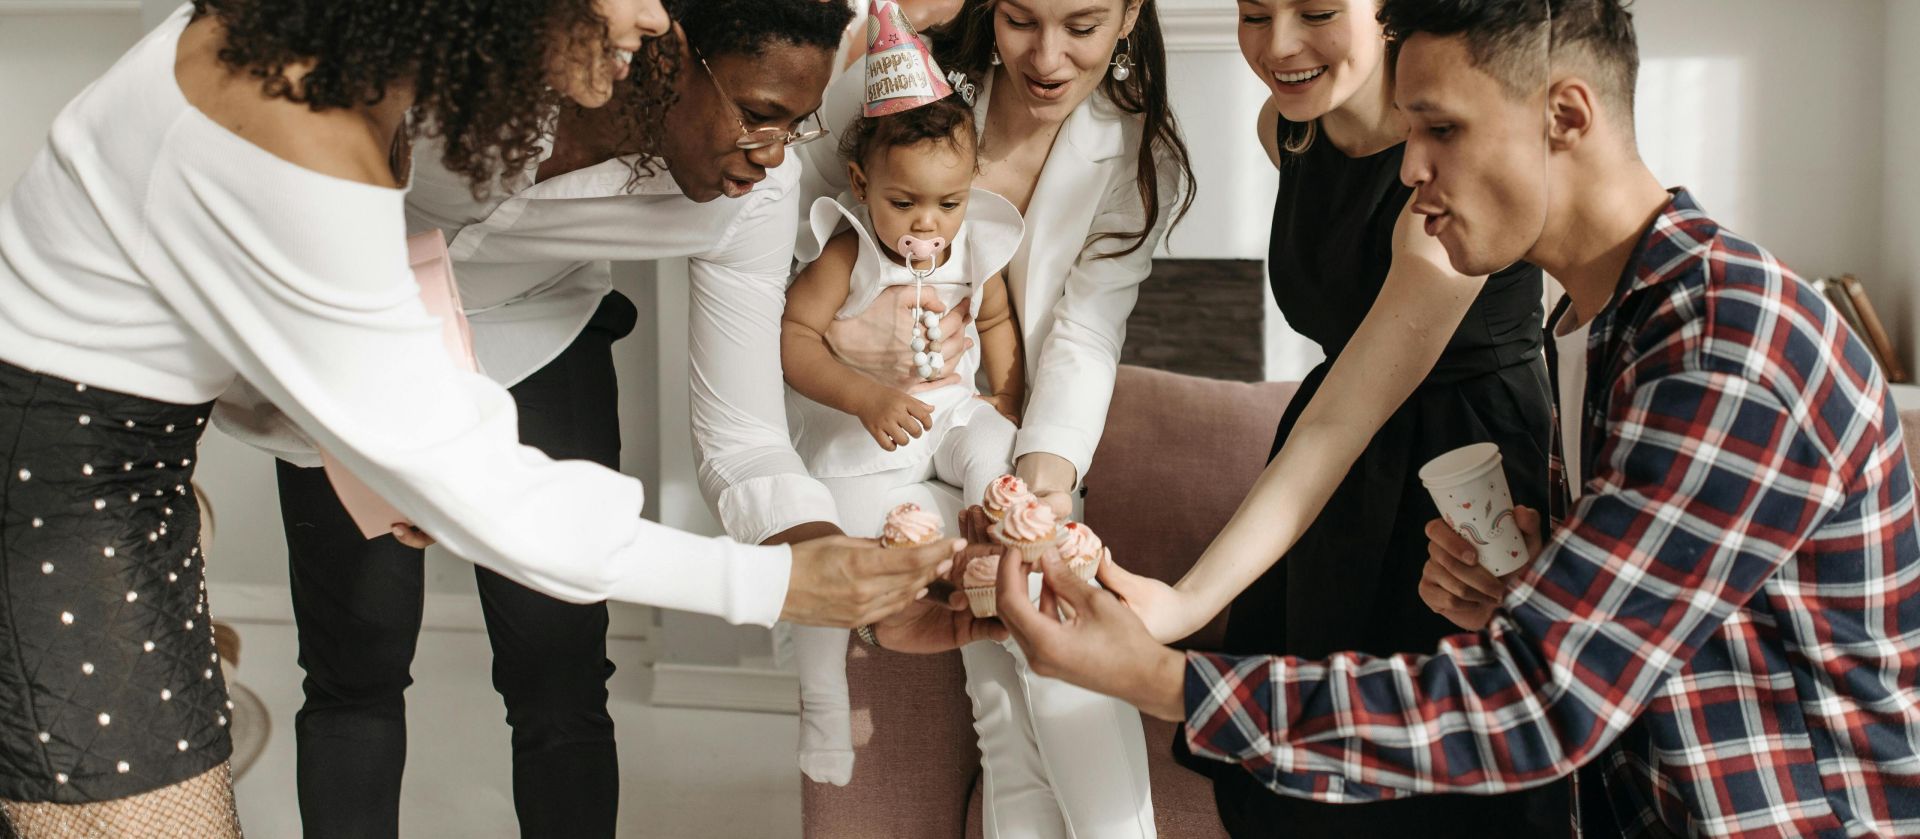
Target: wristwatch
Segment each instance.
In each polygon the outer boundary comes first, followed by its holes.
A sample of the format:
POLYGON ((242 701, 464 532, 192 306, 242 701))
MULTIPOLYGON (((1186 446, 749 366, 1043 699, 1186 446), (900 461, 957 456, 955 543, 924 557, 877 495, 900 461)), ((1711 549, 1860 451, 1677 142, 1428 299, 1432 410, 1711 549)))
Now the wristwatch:
POLYGON ((866 624, 854 628, 854 634, 867 644, 878 649, 885 649, 878 641, 872 624, 866 624))

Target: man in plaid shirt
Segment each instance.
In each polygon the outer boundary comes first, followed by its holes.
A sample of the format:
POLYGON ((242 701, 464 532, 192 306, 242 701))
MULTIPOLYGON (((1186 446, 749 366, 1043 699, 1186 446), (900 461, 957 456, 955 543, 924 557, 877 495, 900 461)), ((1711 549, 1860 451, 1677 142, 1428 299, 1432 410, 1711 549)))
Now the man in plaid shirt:
MULTIPOLYGON (((1120 599, 1079 582, 1048 556, 1049 594, 1037 611, 1027 604, 1015 562, 1002 562, 1000 611, 1037 671, 1125 698, 1153 714, 1182 721, 1193 753, 1239 764, 1278 792, 1340 802, 1440 792, 1499 793, 1578 773, 1580 829, 1593 835, 1836 836, 1920 835, 1920 556, 1913 489, 1896 410, 1869 353, 1820 297, 1764 251, 1716 225, 1685 191, 1665 192, 1634 151, 1631 99, 1638 56, 1630 19, 1617 0, 1554 0, 1550 24, 1541 0, 1387 0, 1381 15, 1399 40, 1396 99, 1411 129, 1402 177, 1416 189, 1415 206, 1463 274, 1484 274, 1524 257, 1563 281, 1576 319, 1591 321, 1581 445, 1583 494, 1492 609, 1455 578, 1439 609, 1482 630, 1447 638, 1436 653, 1378 658, 1348 652, 1323 661, 1176 653, 1154 644, 1120 599), (1550 68, 1537 53, 1549 25, 1553 36, 1550 68)), ((1473 556, 1472 547, 1438 523, 1429 571, 1473 556)))

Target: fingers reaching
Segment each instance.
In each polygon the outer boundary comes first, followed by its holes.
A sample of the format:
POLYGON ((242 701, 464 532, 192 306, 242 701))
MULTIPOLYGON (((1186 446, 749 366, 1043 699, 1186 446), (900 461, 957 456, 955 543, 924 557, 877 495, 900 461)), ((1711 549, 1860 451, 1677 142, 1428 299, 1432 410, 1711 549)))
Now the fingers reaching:
POLYGON ((409 523, 403 522, 394 524, 392 532, 397 541, 408 547, 416 549, 424 549, 434 544, 436 540, 418 528, 409 523))
POLYGON ((1068 568, 1055 551, 1049 551, 1041 557, 1041 570, 1046 579, 1047 589, 1052 590, 1061 601, 1063 607, 1078 610, 1088 605, 1099 590, 1068 568))
POLYGON ((1451 556, 1466 562, 1478 563, 1478 552, 1474 545, 1458 533, 1443 519, 1435 519, 1426 524, 1425 533, 1432 546, 1436 546, 1451 556))
POLYGON ((1017 638, 1022 639, 1034 632, 1043 630, 1045 620, 1029 599, 1026 565, 1022 552, 1016 548, 1008 548, 1001 558, 996 579, 996 605, 999 618, 1017 638))
POLYGON ((1542 520, 1538 511, 1526 506, 1516 506, 1514 510, 1516 523, 1522 532, 1525 543, 1531 556, 1537 556, 1542 550, 1542 520))
POLYGON ((1123 600, 1130 600, 1130 593, 1137 593, 1141 587, 1141 583, 1146 579, 1127 571, 1114 562, 1110 556, 1102 558, 1096 572, 1096 578, 1102 586, 1123 600))
POLYGON ((961 511, 958 518, 958 531, 962 537, 973 543, 986 543, 991 540, 987 530, 991 523, 982 506, 974 505, 961 511))

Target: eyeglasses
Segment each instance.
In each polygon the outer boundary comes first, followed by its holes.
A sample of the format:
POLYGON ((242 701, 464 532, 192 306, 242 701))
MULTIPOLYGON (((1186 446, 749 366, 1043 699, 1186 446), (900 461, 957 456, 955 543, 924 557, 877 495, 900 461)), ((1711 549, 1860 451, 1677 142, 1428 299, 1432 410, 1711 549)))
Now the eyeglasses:
POLYGON ((720 83, 703 56, 697 55, 704 71, 740 126, 741 134, 735 141, 736 147, 743 150, 753 150, 781 144, 789 148, 816 140, 830 133, 820 120, 817 112, 809 114, 804 120, 813 120, 814 126, 811 130, 790 131, 777 127, 751 129, 747 126, 744 115, 729 93, 720 83))

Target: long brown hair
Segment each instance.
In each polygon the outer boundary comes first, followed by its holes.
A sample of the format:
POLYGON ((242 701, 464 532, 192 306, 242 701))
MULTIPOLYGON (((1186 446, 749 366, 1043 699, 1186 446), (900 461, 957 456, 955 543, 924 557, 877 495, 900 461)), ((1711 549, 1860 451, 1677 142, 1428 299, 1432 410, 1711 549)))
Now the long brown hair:
MULTIPOLYGON (((1129 239, 1133 243, 1122 250, 1101 254, 1100 258, 1124 256, 1141 248, 1159 221, 1161 187, 1158 157, 1163 155, 1177 166, 1177 180, 1172 185, 1180 197, 1175 206, 1170 227, 1184 217, 1193 202, 1196 184, 1187 148, 1182 140, 1170 105, 1166 76, 1165 39, 1157 17, 1157 0, 1122 0, 1124 5, 1140 4, 1135 25, 1125 41, 1134 71, 1125 82, 1107 75, 1099 89, 1121 111, 1143 117, 1143 137, 1136 163, 1138 189, 1146 215, 1142 229, 1130 232, 1102 231, 1094 239, 1129 239)), ((967 0, 962 10, 950 23, 930 30, 941 67, 962 72, 979 84, 991 70, 991 58, 995 48, 992 15, 996 0, 967 0)))

